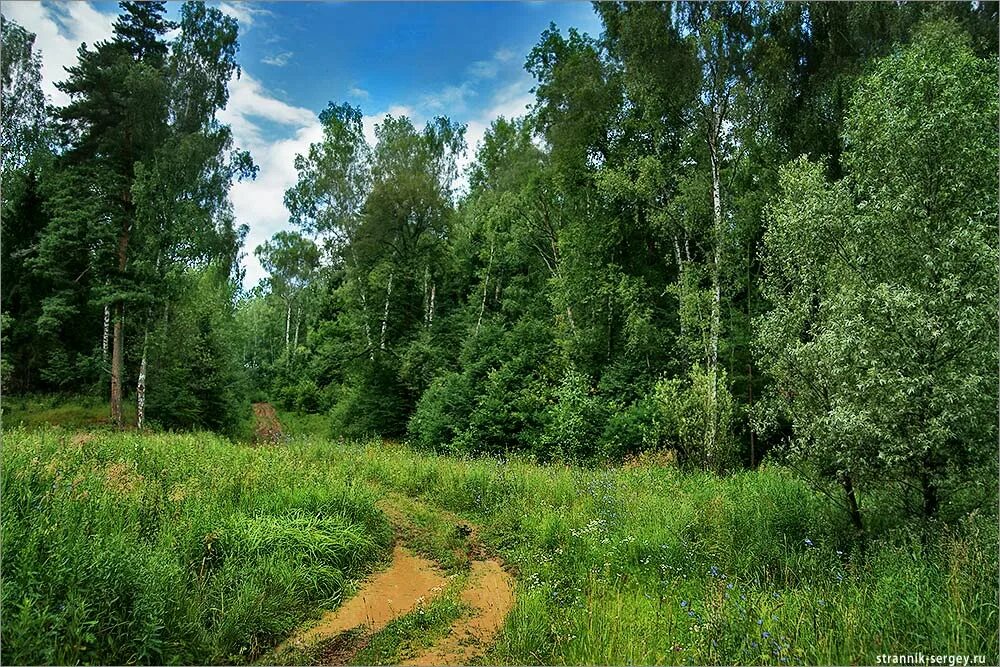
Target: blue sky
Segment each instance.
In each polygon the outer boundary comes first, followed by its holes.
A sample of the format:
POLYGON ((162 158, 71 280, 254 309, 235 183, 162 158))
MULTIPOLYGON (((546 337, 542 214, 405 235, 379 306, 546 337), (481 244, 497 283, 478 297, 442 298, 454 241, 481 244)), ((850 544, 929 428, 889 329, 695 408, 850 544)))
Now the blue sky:
MULTIPOLYGON (((230 192, 237 220, 250 226, 245 252, 246 286, 253 286, 264 274, 253 256, 253 248, 277 231, 289 227, 281 196, 295 180, 293 158, 321 136, 317 115, 329 102, 348 101, 363 108, 367 135, 372 138, 374 126, 388 113, 409 115, 418 124, 438 114, 467 124, 470 147, 474 147, 494 117, 520 115, 531 100, 532 79, 523 69, 525 57, 549 23, 597 34, 601 25, 590 4, 582 2, 285 2, 257 3, 228 1, 211 3, 239 21, 241 78, 230 82, 230 103, 221 117, 232 125, 238 144, 250 150, 261 170, 256 182, 236 184, 230 192)), ((117 9, 115 2, 5 2, 1 12, 37 34, 36 45, 42 52, 45 90, 55 104, 66 100, 51 84, 64 78, 63 67, 74 62, 78 44, 108 38, 117 9)), ((176 15, 180 4, 169 3, 171 15, 176 15)))

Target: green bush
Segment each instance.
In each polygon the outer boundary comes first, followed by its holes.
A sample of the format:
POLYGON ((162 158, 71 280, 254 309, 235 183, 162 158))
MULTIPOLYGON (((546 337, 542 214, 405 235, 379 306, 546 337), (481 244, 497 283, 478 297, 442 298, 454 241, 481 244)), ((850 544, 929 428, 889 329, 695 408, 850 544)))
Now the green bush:
POLYGON ((556 402, 548 410, 546 427, 543 437, 543 442, 547 452, 551 457, 562 460, 586 460, 594 457, 606 422, 606 406, 603 400, 595 395, 595 391, 588 377, 576 371, 570 371, 565 374, 556 391, 556 402))
POLYGON ((656 405, 655 425, 661 439, 666 446, 676 448, 685 462, 715 470, 725 470, 735 462, 736 444, 733 434, 734 414, 734 402, 728 387, 727 375, 723 368, 718 369, 715 381, 715 395, 716 409, 712 409, 712 375, 706 370, 695 364, 690 371, 686 379, 666 379, 658 382, 652 395, 656 405))

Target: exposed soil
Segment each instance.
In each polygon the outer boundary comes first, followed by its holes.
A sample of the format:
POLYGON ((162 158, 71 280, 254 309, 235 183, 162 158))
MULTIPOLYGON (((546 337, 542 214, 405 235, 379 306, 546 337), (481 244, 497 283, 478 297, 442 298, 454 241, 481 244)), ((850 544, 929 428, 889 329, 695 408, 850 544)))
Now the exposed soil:
MULTIPOLYGON (((277 649, 274 655, 290 652, 313 656, 311 660, 327 665, 349 663, 370 641, 372 636, 394 620, 412 612, 422 603, 436 597, 447 585, 445 573, 433 562, 414 553, 397 543, 390 566, 369 578, 355 595, 335 610, 324 615, 316 625, 296 634, 277 649)), ((461 594, 462 601, 471 611, 453 623, 447 634, 429 647, 421 650, 401 664, 410 665, 466 665, 482 655, 494 641, 514 603, 514 580, 497 559, 489 558, 478 538, 476 526, 457 521, 454 527, 466 545, 462 550, 470 569, 468 582, 461 594)), ((406 515, 387 498, 379 505, 397 528, 397 539, 421 539, 413 535, 405 536, 406 515)), ((446 520, 458 519, 450 513, 438 509, 446 520)))
POLYGON ((274 408, 270 403, 253 403, 253 408, 255 423, 255 441, 260 444, 275 444, 281 441, 282 437, 282 429, 274 408))
POLYGON ((514 605, 514 580, 496 560, 478 560, 472 562, 469 586, 462 592, 462 601, 472 608, 471 616, 460 619, 451 627, 448 635, 428 649, 401 664, 408 665, 468 665, 491 644, 502 626, 507 615, 514 605))
MULTIPOLYGON (((433 597, 443 589, 447 582, 442 572, 432 562, 414 554, 404 547, 397 545, 394 550, 392 563, 389 568, 377 574, 364 584, 357 594, 334 611, 324 615, 317 625, 293 637, 282 648, 302 648, 337 636, 346 631, 363 626, 367 633, 373 634, 386 626, 389 622, 414 610, 420 603, 433 597)), ((349 658, 343 651, 338 651, 336 657, 349 658)))

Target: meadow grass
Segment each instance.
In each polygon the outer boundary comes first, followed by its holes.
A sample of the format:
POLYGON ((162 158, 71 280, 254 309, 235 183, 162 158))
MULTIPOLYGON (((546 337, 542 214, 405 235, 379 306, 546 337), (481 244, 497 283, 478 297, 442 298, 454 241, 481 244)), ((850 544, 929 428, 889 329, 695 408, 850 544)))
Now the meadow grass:
MULTIPOLYGON (((438 456, 383 442, 337 443, 300 434, 283 447, 253 449, 209 435, 155 435, 88 433, 45 427, 5 431, 2 466, 3 659, 8 662, 205 663, 250 661, 285 637, 310 615, 336 604, 347 580, 359 576, 387 555, 391 534, 387 512, 408 544, 461 576, 464 565, 456 521, 474 522, 487 549, 500 555, 517 579, 516 605, 485 661, 511 664, 872 664, 880 653, 973 654, 998 662, 997 514, 972 515, 952 525, 885 528, 859 542, 839 508, 783 468, 773 466, 722 477, 657 465, 598 468, 438 456)), ((359 659, 390 662, 423 634, 440 632, 459 611, 445 599, 377 634, 359 659)))
POLYGON ((318 610, 337 603, 346 579, 362 575, 388 553, 392 533, 370 490, 330 475, 329 469, 301 464, 288 450, 241 447, 209 434, 161 435, 78 433, 52 427, 30 431, 18 429, 4 431, 2 459, 2 557, 3 661, 11 663, 195 664, 250 661, 318 610))
POLYGON ((481 537, 502 555, 518 576, 517 604, 488 660, 512 664, 873 664, 880 653, 977 654, 997 662, 997 515, 971 516, 956 525, 919 529, 901 526, 859 542, 841 512, 782 467, 768 467, 724 477, 657 466, 607 469, 536 465, 520 461, 462 460, 380 443, 357 446, 312 443, 297 450, 297 457, 339 467, 344 472, 461 514, 483 526, 481 537))

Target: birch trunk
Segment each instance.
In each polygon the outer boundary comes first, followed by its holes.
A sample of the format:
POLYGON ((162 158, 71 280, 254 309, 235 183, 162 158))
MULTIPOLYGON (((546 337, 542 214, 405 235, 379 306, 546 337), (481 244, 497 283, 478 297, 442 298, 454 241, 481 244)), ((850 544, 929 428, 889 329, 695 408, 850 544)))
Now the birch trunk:
POLYGON ((296 318, 293 342, 293 354, 298 348, 299 333, 301 321, 301 307, 297 308, 296 318))
POLYGON ((710 395, 709 400, 710 420, 708 438, 709 456, 715 452, 717 437, 717 396, 718 350, 721 320, 721 256, 722 220, 721 185, 718 142, 721 122, 718 114, 713 116, 711 135, 708 141, 710 154, 713 209, 713 247, 712 282, 712 303, 710 321, 709 368, 710 376, 710 395))
POLYGON ((145 394, 146 388, 147 364, 148 340, 148 327, 144 333, 143 350, 137 384, 136 404, 137 416, 137 429, 142 430, 144 423, 145 394))
POLYGON ((104 304, 103 323, 102 346, 102 362, 107 365, 110 339, 110 304, 104 304))
POLYGON ((429 305, 427 323, 428 328, 432 327, 435 311, 436 283, 432 282, 431 285, 430 301, 429 305))
POLYGON ((289 348, 290 336, 291 306, 291 302, 289 299, 286 303, 286 314, 285 333, 284 338, 286 356, 289 348))
POLYGON ((488 291, 489 282, 494 253, 495 244, 491 241, 490 255, 488 263, 487 271, 484 283, 483 294, 481 302, 481 307, 475 331, 475 335, 478 335, 481 326, 481 322, 484 314, 488 291))
POLYGON ((388 279, 383 317, 381 324, 380 347, 381 351, 386 349, 386 338, 388 318, 394 273, 391 271, 388 279))

